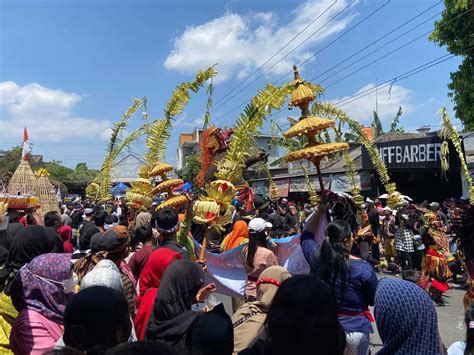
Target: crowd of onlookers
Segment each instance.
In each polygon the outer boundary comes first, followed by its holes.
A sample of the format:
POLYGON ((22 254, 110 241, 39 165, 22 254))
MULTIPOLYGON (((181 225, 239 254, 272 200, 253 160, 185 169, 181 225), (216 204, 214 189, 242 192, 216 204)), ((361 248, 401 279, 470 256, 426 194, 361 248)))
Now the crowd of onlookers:
MULTIPOLYGON (((12 212, 0 237, 0 352, 22 354, 58 353, 63 354, 124 354, 145 353, 168 354, 370 354, 370 335, 376 325, 383 344, 379 354, 442 354, 446 351, 439 335, 435 307, 427 292, 413 282, 391 277, 378 278, 376 273, 385 268, 394 272, 421 269, 421 260, 417 259, 416 239, 410 237, 413 249, 408 249, 404 234, 414 235, 413 230, 405 231, 400 215, 376 201, 368 199, 357 217, 361 226, 370 226, 367 233, 355 235, 351 217, 338 218, 339 206, 321 203, 315 208, 309 204, 294 204, 285 198, 275 203, 256 195, 251 210, 236 201, 232 221, 221 231, 215 231, 209 236, 208 251, 218 253, 240 247, 242 263, 247 274, 244 297, 233 300, 234 309, 231 317, 215 296, 216 285, 205 282, 206 260, 200 260, 189 240, 203 241, 205 228, 192 222, 192 197, 182 210, 169 209, 135 212, 129 210, 123 200, 107 206, 79 203, 61 206, 61 212, 48 212, 41 219, 36 212, 23 216, 12 212), (302 253, 312 269, 309 275, 292 276, 279 262, 273 239, 299 233, 302 253)), ((449 354, 467 354, 474 350, 474 306, 466 310, 466 340, 450 346, 449 354)), ((432 204, 427 207, 446 218, 439 205, 432 204)))

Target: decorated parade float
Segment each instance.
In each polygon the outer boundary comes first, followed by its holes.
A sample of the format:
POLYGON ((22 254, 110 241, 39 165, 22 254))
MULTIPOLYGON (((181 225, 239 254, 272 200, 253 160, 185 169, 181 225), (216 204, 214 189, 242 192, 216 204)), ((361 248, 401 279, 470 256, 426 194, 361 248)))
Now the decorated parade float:
POLYGON ((22 212, 31 211, 36 209, 40 210, 41 205, 43 202, 40 198, 40 193, 41 189, 37 178, 33 172, 29 163, 30 157, 30 153, 28 139, 28 134, 26 128, 24 130, 24 139, 22 157, 19 165, 10 179, 5 191, 0 192, 0 203, 2 203, 3 209, 4 211, 13 210, 18 210, 22 212))

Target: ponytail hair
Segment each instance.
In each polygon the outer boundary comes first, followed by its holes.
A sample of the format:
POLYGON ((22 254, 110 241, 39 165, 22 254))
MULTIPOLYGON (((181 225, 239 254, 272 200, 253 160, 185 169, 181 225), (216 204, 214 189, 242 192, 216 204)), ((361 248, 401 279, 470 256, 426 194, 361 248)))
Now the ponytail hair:
POLYGON ((474 353, 474 305, 472 302, 467 308, 465 313, 466 335, 466 342, 465 340, 466 345, 464 353, 466 355, 470 355, 474 353))
POLYGON ((249 239, 247 253, 246 261, 246 265, 250 267, 254 267, 254 258, 257 250, 259 246, 262 247, 267 247, 266 239, 266 235, 265 231, 262 231, 258 233, 249 233, 249 239))
POLYGON ((323 241, 320 250, 316 253, 313 264, 311 267, 311 273, 329 285, 333 288, 337 280, 339 280, 341 284, 341 290, 344 290, 349 271, 348 260, 350 251, 346 245, 346 241, 350 238, 352 232, 349 223, 344 220, 334 220, 327 225, 326 230, 327 239, 323 241))

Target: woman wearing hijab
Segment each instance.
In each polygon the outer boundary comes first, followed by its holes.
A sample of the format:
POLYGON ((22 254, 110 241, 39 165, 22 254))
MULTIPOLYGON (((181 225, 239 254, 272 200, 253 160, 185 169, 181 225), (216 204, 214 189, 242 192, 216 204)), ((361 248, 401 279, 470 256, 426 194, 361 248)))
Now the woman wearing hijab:
POLYGON ((437 315, 432 301, 427 293, 416 284, 406 281, 393 278, 384 278, 380 280, 376 293, 374 309, 376 322, 379 334, 383 344, 382 348, 377 354, 383 355, 422 354, 438 355, 443 354, 441 342, 438 331, 437 315))
POLYGON ((271 266, 262 272, 257 282, 257 301, 246 303, 239 308, 232 317, 234 332, 234 355, 245 349, 253 344, 255 340, 262 337, 264 330, 264 324, 273 299, 281 283, 290 277, 289 272, 284 267, 278 266, 271 266))
POLYGON ((201 301, 206 297, 209 292, 213 292, 215 286, 211 284, 203 288, 203 274, 200 266, 193 262, 186 260, 179 260, 172 263, 166 270, 160 283, 160 286, 154 304, 153 310, 148 321, 145 338, 147 340, 155 340, 166 344, 177 350, 184 352, 188 351, 186 342, 189 338, 193 323, 200 313, 191 310, 192 305, 195 301, 201 301))
POLYGON ((116 264, 120 271, 125 296, 129 305, 130 315, 133 319, 135 315, 136 302, 135 301, 136 296, 135 285, 135 281, 131 272, 123 261, 128 255, 130 251, 129 245, 130 239, 127 228, 123 226, 116 226, 107 230, 98 240, 97 252, 89 254, 77 261, 74 265, 74 271, 77 273, 80 283, 85 275, 93 269, 100 261, 105 259, 110 260, 116 264))
POLYGON ((58 233, 63 243, 63 247, 64 253, 72 253, 74 252, 74 248, 72 242, 72 238, 73 234, 72 229, 70 225, 64 225, 58 229, 58 233))
POLYGON ((48 238, 42 226, 33 225, 19 229, 12 240, 12 242, 5 265, 0 270, 0 288, 3 292, 0 292, 0 350, 5 351, 9 351, 10 347, 10 343, 9 338, 12 325, 18 313, 14 306, 10 297, 10 286, 18 271, 37 256, 51 252, 55 246, 48 238))
POLYGON ((172 262, 181 259, 181 255, 178 253, 166 248, 159 248, 150 255, 140 276, 139 283, 139 294, 137 298, 137 313, 134 322, 136 333, 139 340, 143 340, 145 336, 145 333, 149 317, 153 308, 154 303, 164 272, 172 262))
POLYGON ((239 353, 243 355, 301 355, 308 354, 331 355, 343 355, 345 344, 344 331, 338 320, 336 301, 330 287, 320 280, 310 275, 298 275, 288 279, 281 284, 276 293, 265 321, 266 339, 257 341, 253 346, 239 353))
POLYGON ((67 303, 73 294, 76 283, 72 270, 71 254, 45 254, 37 257, 20 270, 11 287, 13 305, 20 312, 13 324, 10 336, 11 347, 15 354, 43 354, 52 349, 63 333, 63 314, 67 303))
POLYGON ((127 303, 122 293, 108 287, 98 286, 93 286, 78 292, 67 305, 64 314, 64 342, 67 347, 77 350, 79 354, 103 354, 105 350, 110 349, 121 343, 125 343, 129 338, 131 330, 131 323, 129 315, 127 303))
POLYGON ((233 227, 232 232, 227 235, 224 239, 221 245, 221 250, 224 252, 236 248, 241 245, 247 243, 249 237, 248 228, 246 222, 242 220, 239 220, 234 223, 233 227))
POLYGON ((191 348, 191 354, 202 355, 232 355, 234 346, 232 320, 225 310, 222 304, 219 304, 210 311, 199 314, 195 321, 193 323, 189 338, 187 340, 187 345, 190 350, 191 348))

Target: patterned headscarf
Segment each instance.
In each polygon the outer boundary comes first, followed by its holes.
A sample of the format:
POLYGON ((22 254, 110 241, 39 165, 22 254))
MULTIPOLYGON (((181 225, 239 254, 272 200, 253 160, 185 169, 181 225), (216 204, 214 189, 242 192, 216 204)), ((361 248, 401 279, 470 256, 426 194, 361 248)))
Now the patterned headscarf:
POLYGON ((13 304, 19 311, 25 308, 36 311, 48 319, 57 323, 63 324, 63 314, 68 301, 74 293, 66 294, 60 282, 70 278, 72 265, 71 262, 71 254, 61 254, 51 253, 38 256, 20 270, 12 285, 11 291, 13 304))
POLYGON ((121 293, 124 293, 121 277, 120 271, 118 267, 115 263, 110 260, 100 260, 97 264, 92 271, 91 271, 84 276, 81 282, 81 290, 89 287, 96 286, 102 286, 106 287, 111 288, 121 293))
POLYGON ((388 354, 392 355, 399 354, 441 354, 441 345, 438 333, 437 317, 435 309, 431 300, 427 293, 416 284, 402 280, 391 278, 382 278, 379 283, 376 291, 374 308, 377 327, 384 347, 377 354, 383 355, 388 354))

